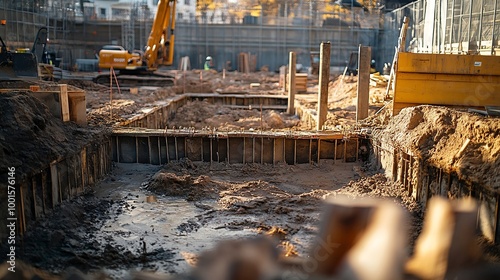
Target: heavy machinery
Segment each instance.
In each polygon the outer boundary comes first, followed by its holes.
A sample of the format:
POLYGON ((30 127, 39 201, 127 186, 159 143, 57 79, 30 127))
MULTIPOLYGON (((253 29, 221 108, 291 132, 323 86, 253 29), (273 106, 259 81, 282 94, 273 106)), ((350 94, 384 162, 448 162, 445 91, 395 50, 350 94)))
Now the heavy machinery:
MULTIPOLYGON (((111 72, 115 72, 118 82, 121 87, 131 87, 144 85, 153 86, 164 86, 173 85, 173 77, 168 75, 162 74, 157 72, 159 66, 169 66, 173 64, 173 57, 175 34, 174 36, 175 22, 176 0, 159 0, 157 10, 147 44, 144 51, 129 51, 120 46, 115 46, 109 45, 102 48, 99 53, 99 69, 110 69, 111 72)), ((110 85, 110 73, 98 75, 95 79, 95 82, 106 85, 110 85)))
POLYGON ((38 79, 38 63, 42 61, 47 41, 47 28, 43 27, 38 30, 32 49, 18 49, 14 51, 8 49, 2 38, 0 36, 0 80, 15 80, 34 79, 38 79))

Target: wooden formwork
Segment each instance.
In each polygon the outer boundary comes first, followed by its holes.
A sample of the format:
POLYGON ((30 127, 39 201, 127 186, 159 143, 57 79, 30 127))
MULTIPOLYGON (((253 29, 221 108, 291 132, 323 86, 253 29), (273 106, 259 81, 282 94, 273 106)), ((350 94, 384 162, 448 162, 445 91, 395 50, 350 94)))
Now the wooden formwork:
POLYGON ((183 130, 133 129, 115 128, 112 135, 112 153, 113 161, 124 163, 166 164, 168 162, 186 158, 192 161, 212 162, 273 164, 280 163, 295 164, 318 163, 325 158, 337 162, 354 162, 358 160, 358 150, 361 140, 354 136, 347 138, 339 133, 312 134, 304 133, 295 134, 263 132, 218 132, 214 133, 205 131, 183 130))
POLYGON ((500 198, 500 194, 477 184, 477 183, 463 180, 454 172, 433 166, 412 153, 408 150, 400 147, 396 147, 375 137, 371 139, 374 157, 377 169, 383 169, 387 177, 391 179, 395 182, 399 182, 409 195, 414 198, 425 207, 430 199, 435 196, 444 197, 450 199, 467 198, 471 197, 477 200, 479 204, 479 210, 477 220, 477 227, 483 234, 487 238, 493 242, 500 243, 500 218, 499 214, 500 198))
POLYGON ((56 87, 46 90, 41 90, 39 86, 33 85, 28 89, 1 89, 0 92, 26 90, 30 90, 33 96, 46 105, 53 116, 60 119, 65 122, 72 121, 80 125, 85 126, 87 125, 86 110, 86 93, 82 90, 77 90, 70 88, 65 84, 61 84, 56 87))
MULTIPOLYGON (((31 222, 39 220, 53 211, 56 206, 62 202, 70 199, 82 193, 86 187, 93 186, 111 170, 111 143, 108 135, 103 141, 89 143, 80 150, 63 158, 54 161, 47 164, 37 172, 24 175, 22 180, 16 183, 16 201, 17 231, 21 236, 25 233, 31 222)), ((0 237, 4 237, 6 234, 4 227, 0 231, 0 237)))
MULTIPOLYGON (((295 76, 295 82, 296 88, 295 86, 296 91, 300 93, 304 93, 307 92, 307 86, 308 74, 306 73, 296 73, 295 76)), ((284 92, 288 90, 288 67, 284 66, 283 65, 280 69, 279 86, 283 88, 284 92)))

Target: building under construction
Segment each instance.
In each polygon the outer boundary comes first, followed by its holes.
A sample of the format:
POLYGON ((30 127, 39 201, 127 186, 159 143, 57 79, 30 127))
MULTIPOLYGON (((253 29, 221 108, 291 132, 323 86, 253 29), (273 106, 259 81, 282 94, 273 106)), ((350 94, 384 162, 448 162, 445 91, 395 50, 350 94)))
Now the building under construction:
POLYGON ((317 279, 498 279, 500 275, 500 71, 496 0, 339 1, 201 1, 36 0, 0 2, 0 33, 3 43, 0 53, 0 221, 1 279, 317 279))

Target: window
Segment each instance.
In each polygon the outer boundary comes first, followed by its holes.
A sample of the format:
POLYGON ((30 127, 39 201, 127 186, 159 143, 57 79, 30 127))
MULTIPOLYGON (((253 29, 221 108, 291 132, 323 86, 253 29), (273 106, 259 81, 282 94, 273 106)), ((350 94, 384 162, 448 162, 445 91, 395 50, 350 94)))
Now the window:
POLYGON ((153 5, 157 6, 159 1, 160 0, 153 0, 153 5))
POLYGON ((106 16, 106 8, 100 8, 100 15, 102 16, 106 16))
POLYGON ((183 14, 181 13, 177 13, 177 18, 178 20, 182 20, 183 18, 183 14))
POLYGON ((190 5, 190 0, 184 0, 184 4, 186 5, 190 5))

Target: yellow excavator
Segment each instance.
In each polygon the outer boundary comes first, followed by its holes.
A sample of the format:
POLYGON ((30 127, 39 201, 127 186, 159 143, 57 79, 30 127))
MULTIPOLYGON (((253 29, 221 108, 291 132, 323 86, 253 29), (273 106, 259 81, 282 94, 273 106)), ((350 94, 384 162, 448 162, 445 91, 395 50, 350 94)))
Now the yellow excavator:
MULTIPOLYGON (((120 87, 132 87, 144 85, 153 86, 172 86, 175 79, 171 76, 163 74, 157 72, 159 66, 169 66, 173 64, 173 60, 175 37, 174 33, 175 27, 175 22, 176 0, 159 0, 157 10, 147 44, 144 51, 129 51, 120 46, 111 45, 105 46, 99 51, 99 69, 111 69, 115 72, 120 87)), ((98 84, 110 85, 110 74, 99 74, 94 80, 98 84)))

